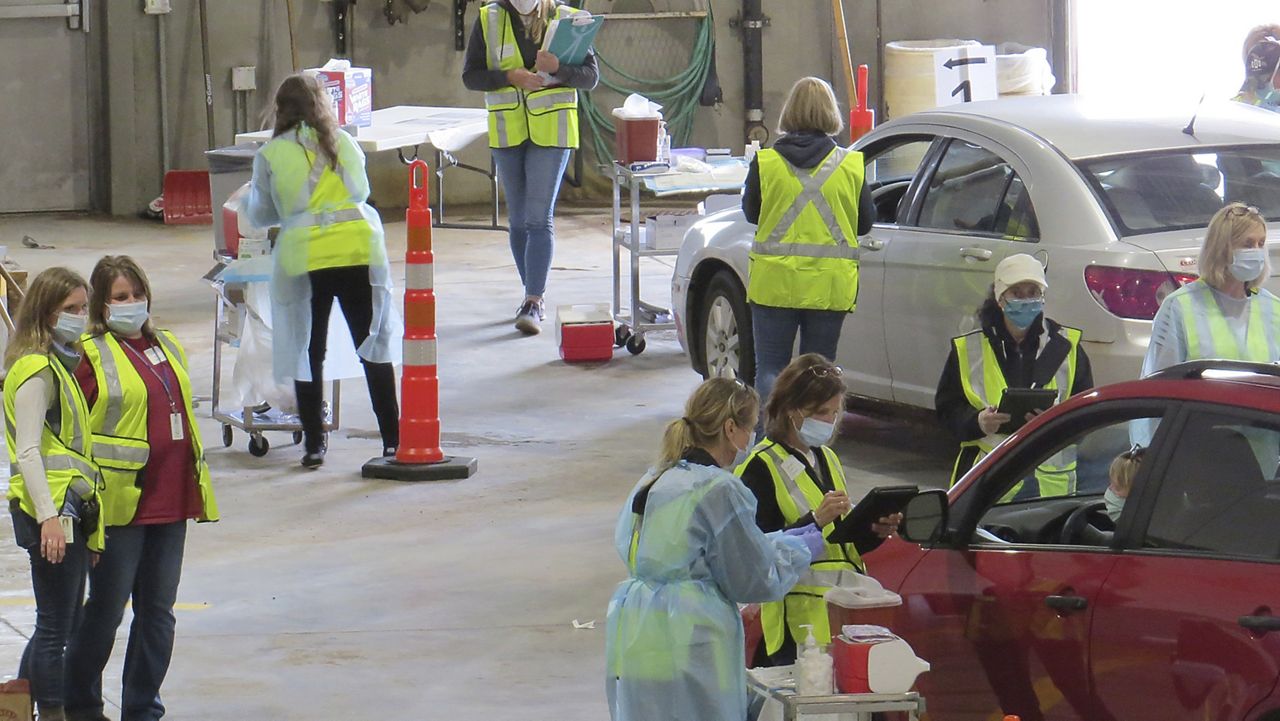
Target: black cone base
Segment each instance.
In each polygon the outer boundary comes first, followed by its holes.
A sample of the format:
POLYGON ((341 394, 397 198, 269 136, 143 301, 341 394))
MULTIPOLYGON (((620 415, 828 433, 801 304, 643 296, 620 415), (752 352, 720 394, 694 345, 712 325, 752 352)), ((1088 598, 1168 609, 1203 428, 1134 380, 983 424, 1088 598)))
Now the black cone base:
POLYGON ((385 479, 410 482, 425 481, 456 480, 465 479, 476 473, 478 464, 477 459, 473 458, 445 456, 444 460, 434 463, 406 464, 398 463, 392 458, 380 457, 374 458, 365 463, 362 468, 362 477, 385 479))

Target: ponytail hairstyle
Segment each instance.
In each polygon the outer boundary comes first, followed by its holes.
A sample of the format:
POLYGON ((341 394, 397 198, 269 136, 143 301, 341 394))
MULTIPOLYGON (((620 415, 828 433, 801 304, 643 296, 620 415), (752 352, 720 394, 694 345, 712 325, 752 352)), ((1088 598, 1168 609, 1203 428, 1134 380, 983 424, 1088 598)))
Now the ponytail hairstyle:
POLYGON ((844 397, 847 391, 840 369, 817 353, 807 353, 796 358, 780 372, 776 379, 767 402, 765 430, 769 437, 776 439, 795 430, 789 414, 794 411, 809 412, 815 410, 834 397, 844 397))
POLYGON ((331 168, 337 169, 337 121, 332 112, 330 98, 320 82, 319 76, 313 73, 301 72, 289 76, 282 81, 276 92, 275 98, 273 138, 292 130, 300 130, 299 126, 305 124, 316 132, 320 151, 331 168))
MULTIPOLYGON (((94 336, 100 336, 110 332, 107 323, 107 308, 111 299, 111 289, 116 280, 121 277, 127 278, 132 286, 141 289, 147 301, 148 310, 150 310, 152 299, 152 293, 148 278, 143 270, 129 255, 108 255, 102 257, 93 268, 90 277, 90 286, 88 313, 88 332, 94 336)), ((141 330, 143 336, 149 339, 155 339, 155 331, 152 320, 148 317, 141 330)))
POLYGON ((5 352, 4 363, 6 369, 23 356, 31 354, 46 354, 50 352, 53 342, 51 318, 57 314, 70 294, 78 288, 88 289, 88 285, 79 274, 64 267, 54 266, 39 273, 32 281, 16 313, 14 333, 5 352))
POLYGON ((683 417, 671 421, 665 429, 656 468, 659 474, 673 465, 692 448, 709 448, 717 444, 724 436, 724 423, 731 418, 738 426, 749 427, 754 425, 759 409, 759 398, 755 390, 735 379, 718 377, 706 380, 695 390, 686 403, 683 417))

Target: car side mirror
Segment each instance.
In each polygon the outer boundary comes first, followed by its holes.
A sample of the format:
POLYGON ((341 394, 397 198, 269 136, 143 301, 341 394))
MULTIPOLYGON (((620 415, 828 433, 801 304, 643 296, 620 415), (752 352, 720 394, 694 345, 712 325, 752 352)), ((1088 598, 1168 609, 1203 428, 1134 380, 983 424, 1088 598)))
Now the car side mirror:
POLYGON ((898 529, 899 536, 904 540, 923 545, 928 545, 938 542, 946 526, 948 505, 946 492, 935 489, 921 492, 909 501, 903 509, 904 518, 898 529))

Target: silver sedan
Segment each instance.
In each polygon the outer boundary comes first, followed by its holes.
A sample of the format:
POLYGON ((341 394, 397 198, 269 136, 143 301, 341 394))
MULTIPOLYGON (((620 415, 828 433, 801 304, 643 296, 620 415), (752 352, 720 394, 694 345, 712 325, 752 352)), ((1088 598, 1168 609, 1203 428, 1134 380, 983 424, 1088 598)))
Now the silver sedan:
MULTIPOLYGON (((1137 377, 1160 300, 1198 275, 1197 256, 1210 216, 1226 202, 1241 201, 1258 208, 1270 220, 1280 219, 1280 115, 1234 102, 1159 110, 1065 95, 1003 99, 924 111, 886 123, 858 141, 879 216, 872 232, 860 239, 860 287, 856 310, 845 319, 837 360, 854 395, 871 403, 929 410, 952 337, 978 328, 976 310, 987 294, 995 265, 1008 254, 1030 253, 1045 263, 1048 281, 1047 314, 1063 324, 1080 328, 1098 385, 1137 377)), ((680 341, 703 376, 733 374, 750 380, 755 375, 750 315, 745 299, 749 248, 755 229, 736 208, 707 216, 686 233, 672 280, 672 304, 680 341)), ((1280 292, 1274 259, 1268 289, 1280 292)), ((1280 236, 1273 223, 1269 242, 1280 236)))

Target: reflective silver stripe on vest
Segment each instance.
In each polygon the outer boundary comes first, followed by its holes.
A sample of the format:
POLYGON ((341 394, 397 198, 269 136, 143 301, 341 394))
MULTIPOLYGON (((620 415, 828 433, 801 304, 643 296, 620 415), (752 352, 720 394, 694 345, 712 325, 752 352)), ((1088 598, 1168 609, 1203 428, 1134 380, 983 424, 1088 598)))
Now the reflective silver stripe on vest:
POLYGON ((570 146, 569 131, 569 126, 570 122, 569 113, 572 112, 568 109, 557 112, 557 147, 565 148, 570 146))
POLYGON ((497 137, 497 143, 498 147, 506 147, 510 145, 508 132, 506 111, 491 111, 489 117, 494 120, 495 128, 495 133, 497 137))
POLYGON ((295 223, 290 227, 324 227, 338 223, 362 220, 364 217, 359 208, 352 208, 328 211, 311 214, 305 214, 301 217, 307 218, 309 222, 295 223))
POLYGON ((424 290, 433 289, 433 263, 407 263, 405 273, 405 290, 424 290))
POLYGON ((305 150, 313 154, 314 158, 311 169, 306 182, 300 190, 298 199, 295 203, 295 213, 302 213, 307 208, 327 165, 323 155, 313 143, 299 139, 305 150))
MULTIPOLYGON (((576 90, 570 89, 558 89, 539 92, 526 97, 526 107, 531 111, 551 110, 556 104, 571 104, 576 102, 576 90)), ((570 108, 565 108, 566 112, 570 108)))
POLYGON ((179 363, 182 363, 183 357, 175 343, 163 332, 156 332, 156 338, 171 358, 179 363))
POLYGON ((842 259, 847 260, 858 260, 860 256, 860 248, 856 246, 842 245, 788 243, 769 240, 753 242, 752 252, 760 255, 842 259))
POLYGON ((101 434, 113 436, 118 434, 118 427, 122 419, 123 392, 118 367, 109 343, 105 335, 91 338, 90 341, 97 350, 100 357, 99 364, 105 380, 105 388, 101 390, 105 395, 106 408, 104 422, 101 434))
POLYGON ((520 102, 520 95, 518 91, 514 90, 502 91, 485 92, 484 97, 486 106, 505 105, 509 105, 518 106, 520 102))
POLYGON ((100 440, 95 440, 94 447, 94 455, 96 460, 105 461, 114 461, 142 466, 149 460, 149 448, 132 446, 100 440))
POLYGON ((403 345, 403 365, 408 366, 435 366, 437 362, 437 342, 434 338, 427 340, 404 340, 403 345))
MULTIPOLYGON (((1260 304, 1261 329, 1275 329, 1277 320, 1275 313, 1276 302, 1273 298, 1262 295, 1260 290, 1259 294, 1251 297, 1251 304, 1260 304)), ((1277 344, 1277 339, 1280 338, 1280 333, 1274 332, 1265 333, 1267 341, 1269 357, 1266 362, 1275 362, 1280 361, 1280 348, 1277 344)))
MULTIPOLYGON (((850 245, 830 206, 822 192, 822 187, 840 166, 848 151, 841 147, 837 147, 826 158, 816 173, 799 172, 783 157, 783 166, 801 183, 802 190, 770 233, 766 242, 780 244, 804 209, 811 203, 820 215, 837 245, 846 247, 850 245)), ((787 255, 800 255, 810 257, 846 257, 842 255, 816 255, 816 249, 827 246, 804 246, 814 248, 814 253, 791 253, 787 255)), ((778 255, 782 253, 770 253, 766 250, 757 250, 759 252, 778 255)), ((854 251, 853 259, 857 257, 855 244, 854 251)))
POLYGON ((984 362, 983 353, 984 349, 983 345, 987 342, 984 334, 977 332, 967 336, 964 344, 966 352, 965 360, 968 372, 969 384, 977 397, 985 403, 989 402, 985 384, 984 362))
POLYGON ((784 461, 791 456, 782 452, 776 444, 764 450, 774 459, 774 466, 783 483, 784 487, 802 515, 812 510, 808 500, 804 495, 793 477, 788 475, 783 469, 784 461))
POLYGON ((503 35, 502 28, 502 13, 495 7, 481 10, 485 17, 484 30, 484 35, 489 65, 489 69, 499 69, 505 48, 501 47, 503 35))
POLYGON ((42 459, 46 471, 78 471, 87 478, 96 480, 99 472, 97 468, 78 457, 72 455, 59 453, 47 456, 42 459))
MULTIPOLYGON (((76 395, 79 391, 78 386, 74 394, 69 385, 77 383, 64 369, 65 380, 54 370, 55 375, 59 380, 61 394, 66 406, 71 409, 72 419, 72 438, 68 447, 81 455, 86 455, 86 434, 88 430, 88 419, 80 417, 80 406, 75 402, 76 395)), ((96 469, 92 472, 96 473, 96 469)))

